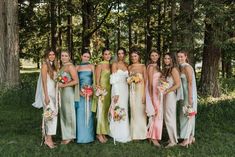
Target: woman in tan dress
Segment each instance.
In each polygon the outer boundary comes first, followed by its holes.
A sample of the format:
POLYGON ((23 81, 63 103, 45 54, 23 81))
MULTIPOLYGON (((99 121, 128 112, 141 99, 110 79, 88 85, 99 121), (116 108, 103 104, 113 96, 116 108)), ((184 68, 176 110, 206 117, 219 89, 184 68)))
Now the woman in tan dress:
POLYGON ((145 85, 147 77, 146 71, 146 67, 145 65, 140 63, 140 58, 139 51, 137 50, 132 50, 130 54, 131 61, 131 65, 128 67, 129 73, 129 77, 128 82, 130 85, 130 105, 131 115, 130 119, 131 129, 131 138, 134 140, 141 140, 146 139, 147 131, 147 116, 145 110, 145 85), (134 81, 133 82, 133 78, 135 77, 134 81))

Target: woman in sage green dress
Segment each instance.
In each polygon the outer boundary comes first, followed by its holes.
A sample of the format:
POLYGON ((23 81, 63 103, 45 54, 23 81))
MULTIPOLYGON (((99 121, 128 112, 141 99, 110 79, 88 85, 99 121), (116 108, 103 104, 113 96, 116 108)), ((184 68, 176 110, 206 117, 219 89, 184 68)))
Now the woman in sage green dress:
POLYGON ((58 87, 61 89, 60 91, 61 96, 60 113, 61 128, 62 136, 62 140, 61 144, 67 144, 71 142, 72 140, 76 138, 76 130, 75 103, 74 103, 77 96, 77 95, 74 94, 75 87, 78 83, 78 79, 76 71, 76 69, 72 63, 70 61, 70 56, 69 52, 65 51, 61 51, 61 57, 62 65, 61 69, 59 72, 64 79, 64 83, 59 83, 58 87))
POLYGON ((102 143, 108 142, 107 141, 107 139, 105 135, 107 135, 111 132, 109 130, 108 113, 111 101, 111 94, 110 75, 110 64, 109 62, 111 58, 111 54, 109 50, 110 49, 104 49, 102 52, 103 61, 101 62, 97 65, 95 75, 96 73, 96 84, 97 88, 101 88, 106 90, 107 92, 107 93, 104 97, 100 103, 96 104, 97 106, 97 112, 96 109, 96 107, 93 107, 93 111, 95 111, 96 111, 97 123, 96 133, 97 135, 98 140, 102 143))
POLYGON ((195 115, 190 116, 184 115, 183 108, 184 106, 188 105, 192 106, 193 109, 196 113, 197 111, 197 96, 196 81, 194 71, 192 67, 188 62, 187 55, 188 57, 187 52, 183 51, 179 51, 177 55, 178 55, 178 61, 180 64, 181 79, 183 90, 184 98, 181 104, 180 105, 180 138, 184 139, 185 140, 181 143, 179 144, 182 146, 186 146, 186 147, 190 144, 194 143, 195 141, 194 135, 195 133, 195 115))

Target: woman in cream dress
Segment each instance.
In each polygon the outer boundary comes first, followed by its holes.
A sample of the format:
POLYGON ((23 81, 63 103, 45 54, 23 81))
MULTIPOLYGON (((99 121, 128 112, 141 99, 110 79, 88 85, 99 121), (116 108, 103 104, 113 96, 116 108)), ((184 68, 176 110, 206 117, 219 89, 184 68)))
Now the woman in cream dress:
POLYGON ((135 50, 132 50, 130 54, 131 62, 132 63, 128 68, 130 77, 135 75, 139 77, 140 81, 141 82, 135 83, 130 83, 130 102, 131 118, 130 122, 131 126, 131 138, 134 140, 141 140, 146 139, 147 133, 147 118, 145 106, 145 98, 146 100, 145 93, 145 82, 147 78, 146 71, 146 67, 145 65, 140 63, 140 58, 139 51, 134 49, 135 50))
POLYGON ((180 88, 180 76, 179 71, 176 67, 176 62, 174 59, 173 54, 168 53, 164 55, 164 64, 163 75, 165 79, 169 84, 169 86, 167 90, 165 91, 164 106, 164 117, 167 130, 169 138, 169 142, 167 146, 165 147, 168 148, 174 146, 178 143, 177 136, 176 117, 176 108, 177 96, 177 92, 178 94, 180 93, 176 90, 180 88))
POLYGON ((58 107, 56 99, 57 90, 56 89, 56 84, 54 80, 57 69, 55 52, 51 50, 47 50, 45 56, 42 66, 38 81, 36 93, 35 101, 33 104, 34 107, 39 108, 43 107, 44 114, 47 110, 51 110, 53 114, 50 119, 47 120, 43 115, 42 125, 44 140, 44 144, 48 146, 49 148, 53 148, 55 147, 54 143, 52 139, 52 135, 56 135, 57 125, 57 121, 58 107))

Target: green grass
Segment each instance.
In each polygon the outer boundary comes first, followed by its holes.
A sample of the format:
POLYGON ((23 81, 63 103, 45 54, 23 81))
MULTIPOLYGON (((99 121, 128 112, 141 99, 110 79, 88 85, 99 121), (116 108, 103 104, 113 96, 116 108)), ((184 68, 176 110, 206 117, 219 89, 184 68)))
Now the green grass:
MULTIPOLYGON (((206 100, 200 101, 198 112, 196 127, 196 143, 188 148, 188 149, 177 146, 171 149, 157 148, 145 141, 131 142, 124 144, 118 143, 115 146, 111 138, 107 144, 101 144, 96 141, 90 144, 79 144, 73 143, 65 146, 59 145, 56 149, 51 150, 44 146, 40 146, 41 138, 41 133, 40 128, 42 111, 34 108, 31 105, 34 99, 34 95, 38 73, 25 73, 21 75, 23 81, 20 88, 0 92, 0 156, 6 157, 11 156, 23 157, 42 156, 48 157, 51 156, 73 156, 80 157, 87 156, 91 157, 96 156, 134 157, 143 156, 149 157, 158 156, 164 156, 168 157, 183 156, 234 156, 235 152, 235 129, 234 125, 235 119, 235 97, 213 101, 214 100, 206 100)), ((61 139, 60 134, 60 128, 58 128, 58 134, 55 140, 59 143, 61 139)), ((167 136, 165 131, 164 134, 163 145, 167 140, 167 136)))

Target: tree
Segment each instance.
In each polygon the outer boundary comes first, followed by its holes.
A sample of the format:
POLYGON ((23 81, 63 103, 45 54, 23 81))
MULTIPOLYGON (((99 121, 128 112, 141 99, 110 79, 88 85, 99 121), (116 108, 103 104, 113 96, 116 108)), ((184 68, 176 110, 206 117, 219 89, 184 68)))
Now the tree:
POLYGON ((0 3, 0 56, 0 85, 12 86, 19 85, 19 80, 20 82, 19 75, 19 44, 18 15, 18 1, 16 0, 1 0, 0 3))

